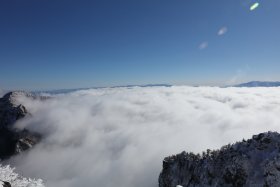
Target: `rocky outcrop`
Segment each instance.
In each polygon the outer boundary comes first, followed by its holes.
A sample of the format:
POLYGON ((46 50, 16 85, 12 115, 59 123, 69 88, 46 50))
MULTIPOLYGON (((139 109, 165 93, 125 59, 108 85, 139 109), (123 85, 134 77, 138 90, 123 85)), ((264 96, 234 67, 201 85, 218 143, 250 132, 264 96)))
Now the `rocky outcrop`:
POLYGON ((11 187, 11 184, 8 182, 4 181, 0 181, 0 187, 11 187))
POLYGON ((276 132, 268 132, 255 135, 251 139, 222 147, 220 150, 216 150, 214 151, 208 150, 201 155, 197 154, 183 152, 177 155, 165 158, 163 162, 163 168, 159 178, 159 187, 239 187, 243 186, 266 187, 275 187, 280 186, 280 135, 276 132))
POLYGON ((23 105, 19 104, 17 100, 17 97, 22 96, 27 96, 27 93, 23 92, 10 92, 3 96, 3 98, 0 98, 0 128, 5 128, 10 126, 11 125, 12 125, 18 120, 26 116, 28 113, 26 109, 23 105))
POLYGON ((33 147, 40 139, 40 135, 36 133, 31 132, 27 130, 16 130, 13 126, 17 120, 21 119, 28 115, 29 115, 27 108, 17 101, 19 97, 28 97, 33 99, 37 99, 39 97, 25 92, 10 92, 3 96, 3 98, 0 98, 0 159, 4 159, 33 147))

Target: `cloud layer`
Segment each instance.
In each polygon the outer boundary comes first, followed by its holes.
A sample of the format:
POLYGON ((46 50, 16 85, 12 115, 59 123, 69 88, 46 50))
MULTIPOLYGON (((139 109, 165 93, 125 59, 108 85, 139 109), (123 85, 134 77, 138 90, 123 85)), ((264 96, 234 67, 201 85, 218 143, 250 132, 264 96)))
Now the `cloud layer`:
POLYGON ((44 140, 31 151, 16 157, 10 160, 17 169, 26 176, 41 178, 46 182, 46 186, 74 187, 78 186, 89 187, 95 186, 110 187, 114 186, 129 187, 158 187, 157 180, 161 169, 163 157, 186 151, 200 152, 209 148, 214 149, 228 143, 232 143, 243 138, 249 138, 254 134, 270 130, 280 130, 280 88, 225 88, 172 86, 174 87, 130 88, 99 89, 80 91, 64 95, 58 95, 54 98, 43 102, 29 100, 22 97, 22 101, 32 113, 32 117, 20 121, 17 125, 20 128, 26 127, 44 134, 44 140))

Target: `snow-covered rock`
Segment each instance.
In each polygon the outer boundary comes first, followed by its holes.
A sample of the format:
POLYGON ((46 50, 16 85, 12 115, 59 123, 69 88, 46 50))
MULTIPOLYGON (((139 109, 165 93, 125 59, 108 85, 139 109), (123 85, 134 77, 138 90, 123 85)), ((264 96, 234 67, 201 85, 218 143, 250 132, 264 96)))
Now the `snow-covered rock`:
MULTIPOLYGON (((14 123, 28 115, 30 115, 27 110, 18 100, 19 97, 31 97, 35 99, 38 97, 25 92, 9 92, 3 96, 0 100, 0 159, 4 159, 16 154, 20 153, 34 146, 40 139, 40 135, 29 131, 25 129, 23 130, 17 130, 13 128, 14 123)), ((44 187, 42 180, 35 180, 22 177, 13 171, 15 170, 9 166, 4 166, 0 165, 0 187, 44 187)))
POLYGON ((232 145, 227 145, 218 150, 213 151, 209 150, 201 155, 197 154, 183 152, 177 155, 165 158, 163 162, 163 168, 159 178, 159 187, 174 187, 178 186, 187 187, 236 187, 243 186, 266 187, 275 187, 280 186, 280 135, 276 132, 268 132, 267 133, 263 133, 254 136, 249 140, 236 143, 232 145))
POLYGON ((4 166, 0 165, 0 187, 44 187, 43 181, 40 179, 35 179, 25 178, 21 176, 14 172, 14 168, 12 168, 9 166, 4 166))

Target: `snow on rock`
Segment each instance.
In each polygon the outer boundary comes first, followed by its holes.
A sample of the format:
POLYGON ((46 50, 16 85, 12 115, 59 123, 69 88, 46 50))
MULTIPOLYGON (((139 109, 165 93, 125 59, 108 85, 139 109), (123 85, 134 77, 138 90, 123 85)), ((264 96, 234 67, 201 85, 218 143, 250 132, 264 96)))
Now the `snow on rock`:
POLYGON ((42 180, 40 179, 33 179, 25 178, 21 176, 14 172, 14 168, 12 168, 9 166, 4 166, 0 165, 0 187, 45 187, 42 180))
MULTIPOLYGON (((32 133, 25 129, 21 130, 14 129, 13 125, 16 121, 21 119, 28 115, 30 115, 25 107, 18 100, 19 97, 31 97, 36 100, 36 97, 31 94, 24 92, 9 92, 3 96, 0 100, 0 159, 4 159, 16 154, 20 153, 34 146, 40 139, 40 135, 36 133, 32 133)), ((44 187, 43 183, 41 179, 36 180, 24 178, 15 173, 13 168, 9 166, 4 166, 0 165, 0 187, 44 187)))
POLYGON ((280 186, 280 135, 276 132, 268 132, 255 135, 250 139, 246 141, 238 142, 232 145, 227 145, 218 150, 203 152, 202 154, 203 155, 183 152, 177 155, 165 158, 163 162, 163 168, 159 178, 159 187, 197 187, 201 186, 206 187, 236 187, 243 186, 266 187, 273 187, 280 186))

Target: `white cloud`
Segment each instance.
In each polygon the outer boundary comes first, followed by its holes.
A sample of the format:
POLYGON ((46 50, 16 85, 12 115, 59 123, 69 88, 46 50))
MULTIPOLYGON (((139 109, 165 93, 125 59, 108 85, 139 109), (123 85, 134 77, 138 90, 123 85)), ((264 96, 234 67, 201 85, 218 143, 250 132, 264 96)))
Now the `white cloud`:
POLYGON ((184 150, 188 151, 199 152, 208 148, 218 148, 225 144, 234 142, 243 138, 249 138, 254 134, 270 130, 280 130, 280 88, 229 88, 173 86, 175 87, 134 88, 130 89, 122 88, 87 90, 59 96, 53 99, 42 102, 22 99, 24 103, 33 114, 31 118, 20 121, 17 125, 38 131, 45 135, 44 140, 30 151, 10 160, 19 172, 27 176, 43 179, 48 187, 74 187, 78 186, 89 187, 95 186, 110 187, 114 186, 129 187, 158 187, 157 181, 161 168, 163 157, 178 153, 184 150))
POLYGON ((208 46, 208 42, 203 42, 199 45, 199 49, 202 50, 207 48, 208 46))
POLYGON ((227 27, 224 27, 220 28, 220 29, 217 34, 219 35, 217 36, 221 36, 227 33, 228 29, 227 27))

